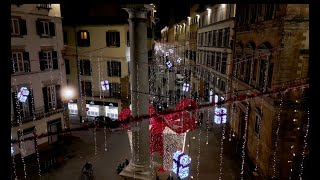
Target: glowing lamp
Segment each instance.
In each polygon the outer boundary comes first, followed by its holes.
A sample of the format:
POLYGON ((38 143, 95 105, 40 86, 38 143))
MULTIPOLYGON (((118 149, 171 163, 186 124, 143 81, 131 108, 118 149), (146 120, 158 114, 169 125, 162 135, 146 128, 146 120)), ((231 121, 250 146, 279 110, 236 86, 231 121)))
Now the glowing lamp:
POLYGON ((173 155, 173 166, 172 171, 178 175, 181 179, 185 178, 189 176, 189 167, 191 162, 191 158, 187 155, 181 151, 177 150, 173 155))
POLYGON ((66 100, 71 100, 73 98, 75 94, 74 95, 74 90, 73 89, 69 87, 65 87, 62 91, 63 98, 66 100))

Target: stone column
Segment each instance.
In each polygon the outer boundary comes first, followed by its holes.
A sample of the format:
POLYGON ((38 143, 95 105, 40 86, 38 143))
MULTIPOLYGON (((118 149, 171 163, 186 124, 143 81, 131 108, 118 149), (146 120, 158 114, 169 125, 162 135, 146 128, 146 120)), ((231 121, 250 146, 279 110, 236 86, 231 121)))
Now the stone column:
MULTIPOLYGON (((132 112, 132 116, 135 117, 148 114, 149 94, 148 62, 147 35, 147 13, 149 10, 149 5, 138 4, 140 5, 126 5, 124 9, 129 13, 129 25, 130 47, 130 60, 129 64, 130 72, 131 98, 132 112)), ((129 164, 120 174, 125 179, 151 179, 150 157, 149 144, 149 120, 144 120, 141 122, 136 122, 131 124, 133 157, 129 164)))

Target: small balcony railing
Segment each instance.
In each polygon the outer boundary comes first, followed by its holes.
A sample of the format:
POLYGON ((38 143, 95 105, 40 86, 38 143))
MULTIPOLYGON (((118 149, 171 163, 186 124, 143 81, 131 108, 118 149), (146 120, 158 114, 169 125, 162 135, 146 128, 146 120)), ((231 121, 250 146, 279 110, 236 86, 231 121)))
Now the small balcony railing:
MULTIPOLYGON (((30 113, 26 115, 22 116, 21 117, 22 124, 23 123, 29 122, 34 120, 38 120, 44 117, 51 116, 51 115, 59 113, 64 111, 64 108, 54 109, 56 110, 50 110, 47 112, 46 113, 44 107, 40 107, 42 108, 36 108, 33 114, 33 115, 30 113)), ((18 118, 16 116, 12 115, 13 126, 17 126, 19 125, 18 118)))
POLYGON ((52 8, 51 4, 37 4, 37 8, 39 9, 43 8, 41 9, 48 9, 48 10, 52 8))

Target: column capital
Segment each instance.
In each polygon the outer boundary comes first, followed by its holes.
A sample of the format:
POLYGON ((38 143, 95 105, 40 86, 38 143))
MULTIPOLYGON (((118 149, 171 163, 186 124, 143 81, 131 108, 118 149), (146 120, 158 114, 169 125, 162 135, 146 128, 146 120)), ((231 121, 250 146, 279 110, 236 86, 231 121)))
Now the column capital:
POLYGON ((150 11, 153 7, 151 5, 143 4, 129 4, 125 6, 124 6, 123 10, 124 9, 128 12, 129 16, 129 19, 136 18, 147 19, 147 15, 148 11, 150 11))

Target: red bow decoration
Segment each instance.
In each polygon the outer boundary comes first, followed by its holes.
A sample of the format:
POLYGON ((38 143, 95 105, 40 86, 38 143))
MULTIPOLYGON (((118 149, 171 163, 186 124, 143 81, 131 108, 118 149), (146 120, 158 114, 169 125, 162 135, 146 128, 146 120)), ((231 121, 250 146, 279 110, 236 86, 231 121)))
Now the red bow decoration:
MULTIPOLYGON (((150 133, 150 153, 159 152, 163 156, 163 132, 167 125, 170 129, 179 134, 187 131, 196 128, 196 121, 194 117, 194 113, 187 112, 187 109, 198 109, 198 104, 194 100, 189 98, 185 98, 180 100, 176 106, 174 111, 180 111, 164 115, 159 115, 155 110, 151 104, 149 104, 149 115, 158 115, 152 117, 149 122, 151 126, 150 133)), ((131 110, 129 109, 123 109, 119 114, 119 121, 123 121, 130 118, 131 110)), ((131 127, 123 124, 122 126, 127 129, 131 127)))

